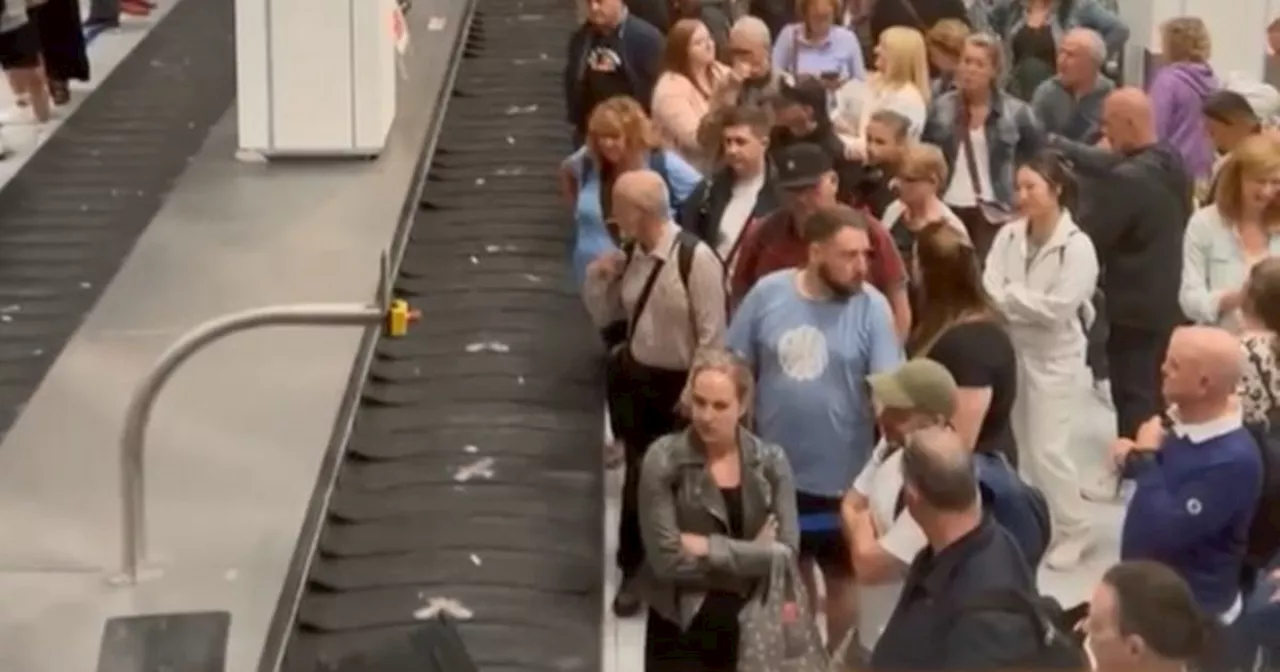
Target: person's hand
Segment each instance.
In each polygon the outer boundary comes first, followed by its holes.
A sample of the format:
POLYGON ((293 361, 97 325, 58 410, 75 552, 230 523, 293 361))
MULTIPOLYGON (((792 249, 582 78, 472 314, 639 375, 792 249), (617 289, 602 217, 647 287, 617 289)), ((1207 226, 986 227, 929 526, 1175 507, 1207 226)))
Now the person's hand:
POLYGON ((1238 290, 1227 292, 1221 295, 1218 304, 1219 313, 1226 313, 1240 308, 1243 302, 1244 292, 1238 289, 1238 290))
POLYGON ((709 541, 708 537, 701 535, 682 533, 680 537, 682 551, 687 555, 694 558, 699 558, 706 557, 709 553, 709 541))
POLYGON ((1111 452, 1113 463, 1117 471, 1122 470, 1129 454, 1135 447, 1134 441, 1127 438, 1122 437, 1117 439, 1112 445, 1111 452))
POLYGON ((746 59, 739 59, 732 64, 729 71, 728 81, 739 84, 751 78, 752 65, 744 60, 746 59))
POLYGON ((1096 148, 1100 149, 1107 150, 1111 149, 1111 143, 1109 139, 1104 136, 1095 144, 1096 148))
MULTIPOLYGON (((1278 569, 1273 571, 1269 574, 1268 579, 1273 585, 1273 587, 1280 586, 1280 569, 1278 569)), ((1273 603, 1280 603, 1280 588, 1277 588, 1271 596, 1269 601, 1273 603)))
POLYGON ((615 250, 604 253, 590 262, 587 267, 587 275, 594 279, 602 281, 612 281, 620 275, 625 259, 625 254, 620 250, 615 250))
POLYGON ((1144 451, 1148 452, 1158 450, 1162 444, 1166 433, 1161 417, 1157 415, 1147 420, 1137 431, 1134 442, 1134 450, 1144 451))
POLYGON ((759 542, 773 542, 777 541, 778 524, 776 516, 770 514, 758 533, 755 540, 759 542))

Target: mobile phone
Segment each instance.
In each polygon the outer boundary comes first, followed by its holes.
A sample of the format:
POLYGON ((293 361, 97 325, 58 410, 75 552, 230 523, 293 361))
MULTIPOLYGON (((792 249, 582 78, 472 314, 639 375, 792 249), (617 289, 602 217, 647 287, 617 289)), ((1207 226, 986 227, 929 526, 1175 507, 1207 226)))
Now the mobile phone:
POLYGON ((820 74, 820 78, 824 80, 832 81, 836 81, 840 79, 840 75, 839 71, 833 70, 824 71, 820 74))

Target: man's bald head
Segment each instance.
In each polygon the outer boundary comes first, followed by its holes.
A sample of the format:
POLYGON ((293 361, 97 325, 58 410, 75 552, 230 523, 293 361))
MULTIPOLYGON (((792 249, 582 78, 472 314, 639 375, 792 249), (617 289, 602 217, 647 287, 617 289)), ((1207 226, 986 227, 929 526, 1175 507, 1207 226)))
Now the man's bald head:
POLYGON ((643 214, 665 218, 668 206, 667 187, 661 175, 651 170, 636 170, 622 173, 615 181, 613 192, 615 202, 624 202, 634 207, 643 214))
POLYGON ((1105 101, 1102 121, 1104 133, 1114 148, 1121 151, 1141 148, 1153 144, 1156 140, 1154 129, 1154 114, 1150 99, 1143 90, 1133 87, 1122 87, 1112 92, 1105 101))
POLYGON ((670 216, 666 182, 662 176, 651 170, 626 171, 617 177, 613 187, 613 219, 625 237, 635 239, 647 247, 654 243, 670 216))
POLYGON ((1181 371, 1166 371, 1166 376, 1186 374, 1199 379, 1205 397, 1221 399, 1234 394, 1242 377, 1245 364, 1245 354, 1238 338, 1226 330, 1216 327, 1196 325, 1176 329, 1171 340, 1166 368, 1177 368, 1181 371))
POLYGON ((977 484, 972 456, 957 432, 950 428, 934 426, 921 429, 908 435, 903 449, 902 466, 904 482, 921 502, 935 511, 947 513, 960 513, 970 510, 977 501, 977 484))

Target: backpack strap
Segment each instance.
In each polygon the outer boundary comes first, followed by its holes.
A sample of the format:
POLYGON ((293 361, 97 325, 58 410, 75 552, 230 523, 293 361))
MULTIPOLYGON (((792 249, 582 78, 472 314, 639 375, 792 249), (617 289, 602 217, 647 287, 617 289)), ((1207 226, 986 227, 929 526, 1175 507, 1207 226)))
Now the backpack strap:
POLYGON ((677 235, 677 242, 678 248, 677 252, 678 270, 682 284, 687 294, 689 290, 689 279, 691 274, 694 257, 698 245, 701 241, 693 234, 681 228, 677 235))
MULTIPOLYGON (((698 246, 705 243, 693 233, 681 228, 677 235, 677 267, 682 285, 688 298, 690 324, 696 334, 696 322, 693 311, 693 299, 690 288, 690 278, 694 259, 698 246)), ((714 248, 707 244, 707 248, 723 267, 723 262, 714 248)), ((729 308, 729 299, 727 288, 725 294, 725 307, 727 315, 729 308)))
POLYGON ((668 170, 666 151, 662 149, 658 149, 651 152, 649 156, 649 168, 661 177, 666 188, 668 198, 669 206, 673 213, 678 213, 679 203, 673 190, 671 187, 668 170))

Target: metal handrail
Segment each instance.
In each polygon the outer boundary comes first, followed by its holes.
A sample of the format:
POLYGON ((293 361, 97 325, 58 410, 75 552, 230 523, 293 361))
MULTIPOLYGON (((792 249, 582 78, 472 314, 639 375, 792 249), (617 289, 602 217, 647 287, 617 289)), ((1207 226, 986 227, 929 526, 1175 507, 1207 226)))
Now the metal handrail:
POLYGON ((232 334, 266 326, 374 326, 386 324, 392 336, 401 335, 410 322, 416 321, 418 314, 402 302, 391 300, 387 258, 383 256, 376 304, 304 304, 272 306, 252 309, 210 320, 188 332, 167 350, 138 385, 128 407, 121 437, 121 495, 122 499, 121 572, 110 581, 117 585, 134 585, 138 583, 140 566, 146 555, 145 450, 146 433, 156 401, 173 374, 194 355, 206 347, 232 334))

